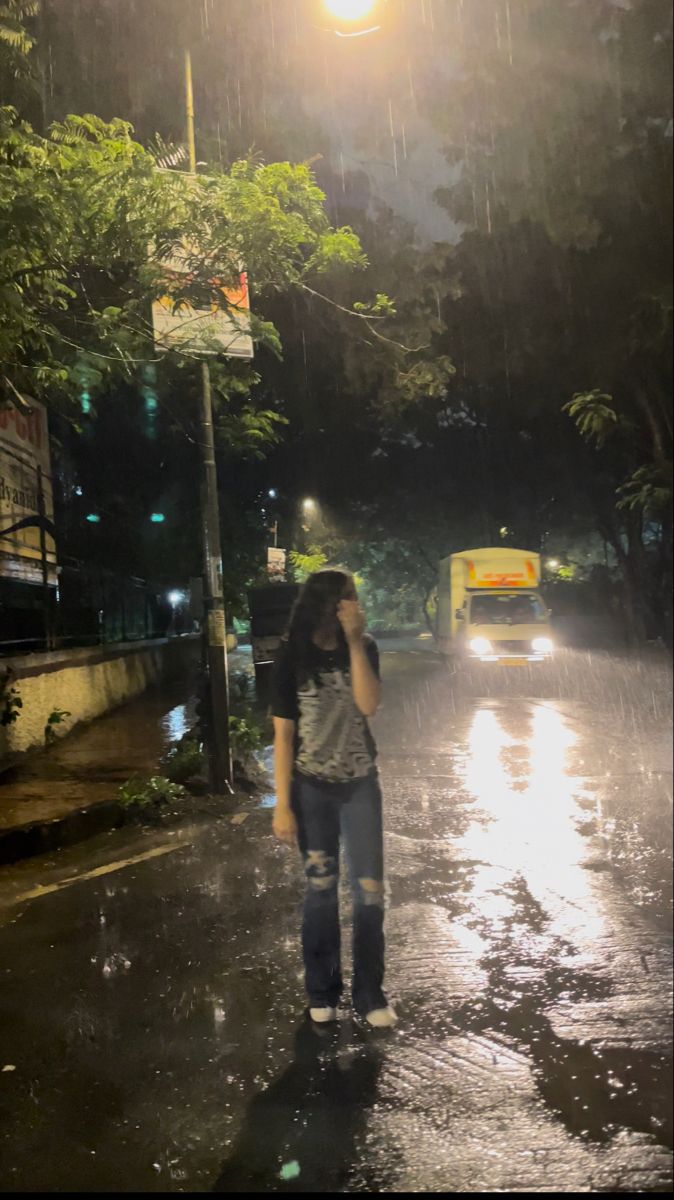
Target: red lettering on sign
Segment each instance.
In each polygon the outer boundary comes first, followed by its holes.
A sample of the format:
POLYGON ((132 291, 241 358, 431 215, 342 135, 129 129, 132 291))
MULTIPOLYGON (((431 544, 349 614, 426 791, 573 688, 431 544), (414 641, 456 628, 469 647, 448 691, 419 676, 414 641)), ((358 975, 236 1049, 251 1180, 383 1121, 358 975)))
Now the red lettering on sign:
POLYGON ((26 415, 21 414, 14 408, 0 409, 0 430, 8 430, 12 427, 19 440, 29 442, 38 449, 42 448, 43 438, 43 432, 40 412, 34 411, 26 415))

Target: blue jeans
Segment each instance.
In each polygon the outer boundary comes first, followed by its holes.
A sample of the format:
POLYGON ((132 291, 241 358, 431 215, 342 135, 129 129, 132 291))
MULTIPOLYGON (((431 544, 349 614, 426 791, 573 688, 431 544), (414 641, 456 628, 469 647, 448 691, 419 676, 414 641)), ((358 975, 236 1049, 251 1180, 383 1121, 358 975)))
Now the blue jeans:
POLYGON ((353 979, 352 992, 354 1008, 364 1014, 387 1003, 382 988, 384 972, 384 937, 382 799, 377 776, 340 783, 331 783, 296 775, 293 789, 293 807, 298 824, 298 839, 307 881, 302 931, 302 938, 307 992, 311 1007, 335 1006, 342 992, 338 895, 340 838, 344 844, 354 904, 353 917, 353 979))

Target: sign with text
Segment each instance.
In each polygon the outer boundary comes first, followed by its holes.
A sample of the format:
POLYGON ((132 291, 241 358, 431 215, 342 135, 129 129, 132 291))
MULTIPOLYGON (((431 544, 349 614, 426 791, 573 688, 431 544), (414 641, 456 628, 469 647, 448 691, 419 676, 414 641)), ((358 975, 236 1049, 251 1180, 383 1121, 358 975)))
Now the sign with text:
POLYGON ((230 357, 252 358, 254 353, 252 338, 250 332, 250 306, 247 276, 244 271, 239 272, 238 285, 223 286, 218 278, 210 280, 214 297, 209 309, 195 308, 186 301, 176 301, 192 269, 192 260, 199 256, 186 244, 184 250, 162 260, 161 267, 166 279, 166 293, 153 303, 152 312, 155 345, 160 350, 177 349, 202 354, 222 353, 230 357), (218 292, 222 295, 225 303, 220 302, 218 292))
POLYGON ((286 563, 286 550, 275 547, 269 547, 267 551, 267 574, 272 579, 282 579, 285 577, 286 563))
MULTIPOLYGON (((41 468, 44 505, 44 516, 52 529, 54 517, 48 425, 46 409, 30 399, 30 411, 24 412, 12 406, 0 409, 0 577, 31 584, 43 583, 40 529, 39 471, 41 468)), ((45 544, 49 583, 56 586, 56 549, 52 532, 45 531, 45 544)))

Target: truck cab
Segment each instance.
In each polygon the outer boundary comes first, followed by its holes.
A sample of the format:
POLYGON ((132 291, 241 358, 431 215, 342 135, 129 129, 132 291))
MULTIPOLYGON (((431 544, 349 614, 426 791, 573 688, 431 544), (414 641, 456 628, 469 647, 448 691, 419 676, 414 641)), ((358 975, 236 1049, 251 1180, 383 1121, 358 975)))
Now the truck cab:
POLYGON ((549 620, 549 611, 537 588, 540 578, 540 556, 534 552, 498 547, 461 552, 441 561, 438 594, 438 639, 442 653, 464 661, 517 665, 548 660, 554 649, 549 620))
POLYGON ((549 625, 549 613, 540 595, 534 591, 519 592, 494 590, 487 595, 483 593, 468 593, 460 619, 459 650, 463 657, 486 662, 508 662, 513 659, 524 659, 528 661, 541 661, 551 655, 553 648, 549 625))

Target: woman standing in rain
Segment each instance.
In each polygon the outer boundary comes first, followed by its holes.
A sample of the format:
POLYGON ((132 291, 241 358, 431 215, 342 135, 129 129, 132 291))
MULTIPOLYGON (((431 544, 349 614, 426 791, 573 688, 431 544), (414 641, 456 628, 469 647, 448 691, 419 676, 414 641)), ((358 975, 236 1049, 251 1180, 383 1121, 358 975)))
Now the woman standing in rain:
POLYGON ((274 720, 276 799, 273 826, 276 837, 290 845, 298 842, 304 864, 307 884, 302 931, 306 983, 312 1020, 320 1023, 335 1021, 342 987, 338 893, 340 843, 344 844, 354 902, 353 929, 353 1005, 375 1027, 391 1027, 397 1019, 382 989, 384 970, 384 911, 382 801, 376 766, 376 749, 368 724, 380 701, 379 660, 376 644, 367 633, 352 576, 340 569, 326 569, 309 576, 291 614, 289 630, 275 665, 272 710, 274 720))

